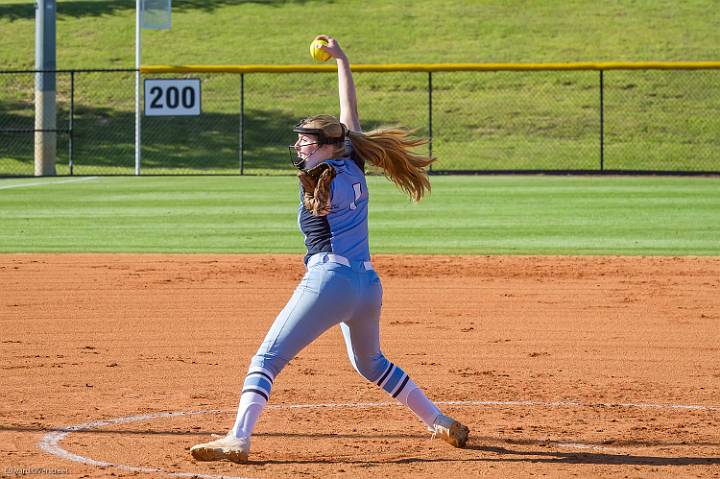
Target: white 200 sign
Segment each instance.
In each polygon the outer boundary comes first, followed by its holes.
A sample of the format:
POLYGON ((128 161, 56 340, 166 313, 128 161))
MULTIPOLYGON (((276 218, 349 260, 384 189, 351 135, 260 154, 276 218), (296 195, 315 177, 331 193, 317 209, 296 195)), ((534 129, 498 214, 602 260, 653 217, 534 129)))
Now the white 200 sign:
POLYGON ((185 116, 200 115, 201 96, 200 79, 145 79, 144 84, 144 103, 146 116, 185 116))

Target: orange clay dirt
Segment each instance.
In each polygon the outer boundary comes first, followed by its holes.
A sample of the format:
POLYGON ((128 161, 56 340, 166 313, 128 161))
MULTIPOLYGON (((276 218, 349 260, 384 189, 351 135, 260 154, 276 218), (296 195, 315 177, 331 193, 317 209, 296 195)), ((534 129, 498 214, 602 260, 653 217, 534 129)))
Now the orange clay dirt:
POLYGON ((276 380, 270 403, 258 424, 248 464, 195 462, 187 451, 194 444, 224 433, 232 424, 247 363, 303 273, 301 256, 189 255, 10 255, 0 255, 1 398, 0 409, 0 475, 41 477, 240 477, 263 478, 572 477, 633 478, 720 477, 720 258, 379 256, 373 259, 385 286, 382 343, 385 354, 408 372, 447 413, 470 426, 473 433, 466 449, 455 449, 429 435, 414 416, 351 369, 338 327, 330 330, 295 359, 276 380), (84 424, 72 431, 60 428, 84 424))

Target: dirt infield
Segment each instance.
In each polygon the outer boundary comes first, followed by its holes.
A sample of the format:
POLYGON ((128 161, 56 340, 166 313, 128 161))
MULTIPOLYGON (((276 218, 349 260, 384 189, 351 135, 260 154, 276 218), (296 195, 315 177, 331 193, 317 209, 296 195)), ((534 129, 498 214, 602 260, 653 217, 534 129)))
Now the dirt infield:
POLYGON ((359 376, 349 364, 339 330, 335 327, 298 356, 276 380, 271 403, 258 424, 249 465, 194 462, 188 447, 230 428, 248 361, 304 271, 299 256, 191 255, 1 255, 0 260, 0 391, 0 474, 11 477, 240 477, 263 478, 328 477, 606 477, 720 477, 720 258, 378 256, 373 259, 385 286, 382 346, 386 355, 409 373, 443 409, 472 427, 469 448, 460 451, 430 437, 413 415, 359 376))

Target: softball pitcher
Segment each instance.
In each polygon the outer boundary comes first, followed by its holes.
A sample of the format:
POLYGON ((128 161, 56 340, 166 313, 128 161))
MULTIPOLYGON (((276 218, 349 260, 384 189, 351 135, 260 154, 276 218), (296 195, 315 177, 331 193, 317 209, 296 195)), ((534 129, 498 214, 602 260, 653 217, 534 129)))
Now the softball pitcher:
POLYGON ((274 381, 288 362, 330 327, 340 324, 351 364, 363 376, 413 411, 434 435, 457 447, 464 447, 469 433, 468 428, 443 414, 401 368, 387 359, 380 350, 379 325, 382 297, 381 282, 371 263, 368 242, 368 190, 364 172, 366 162, 382 169, 387 177, 417 202, 431 188, 425 169, 433 160, 413 153, 412 148, 425 144, 425 140, 411 138, 405 129, 385 129, 362 133, 357 109, 355 88, 347 56, 332 37, 321 35, 328 43, 322 48, 337 61, 340 104, 340 120, 326 114, 307 118, 296 125, 297 141, 290 147, 292 163, 299 169, 300 199, 298 222, 305 239, 307 254, 304 259, 307 271, 288 303, 276 318, 250 365, 242 390, 235 423, 225 437, 190 448, 192 456, 199 460, 228 460, 239 463, 247 461, 253 429, 269 398, 274 381))

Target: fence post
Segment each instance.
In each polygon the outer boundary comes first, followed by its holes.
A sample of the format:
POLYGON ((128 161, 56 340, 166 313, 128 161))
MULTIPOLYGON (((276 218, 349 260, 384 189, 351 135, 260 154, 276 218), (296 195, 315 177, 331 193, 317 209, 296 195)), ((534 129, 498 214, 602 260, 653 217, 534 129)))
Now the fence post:
POLYGON ((604 171, 604 71, 600 69, 600 74, 599 78, 600 82, 599 86, 600 88, 600 171, 604 171))
POLYGON ((70 100, 69 123, 69 135, 68 139, 69 157, 69 171, 70 177, 74 175, 73 143, 74 114, 74 76, 75 72, 74 70, 70 72, 70 100))
POLYGON ((239 145, 239 157, 240 175, 244 175, 244 75, 242 72, 240 75, 240 112, 239 145))
MULTIPOLYGON (((429 158, 433 158, 432 149, 433 134, 432 125, 432 95, 433 91, 432 84, 432 72, 428 72, 428 140, 429 158)), ((429 171, 432 171, 432 163, 429 168, 429 171)))

